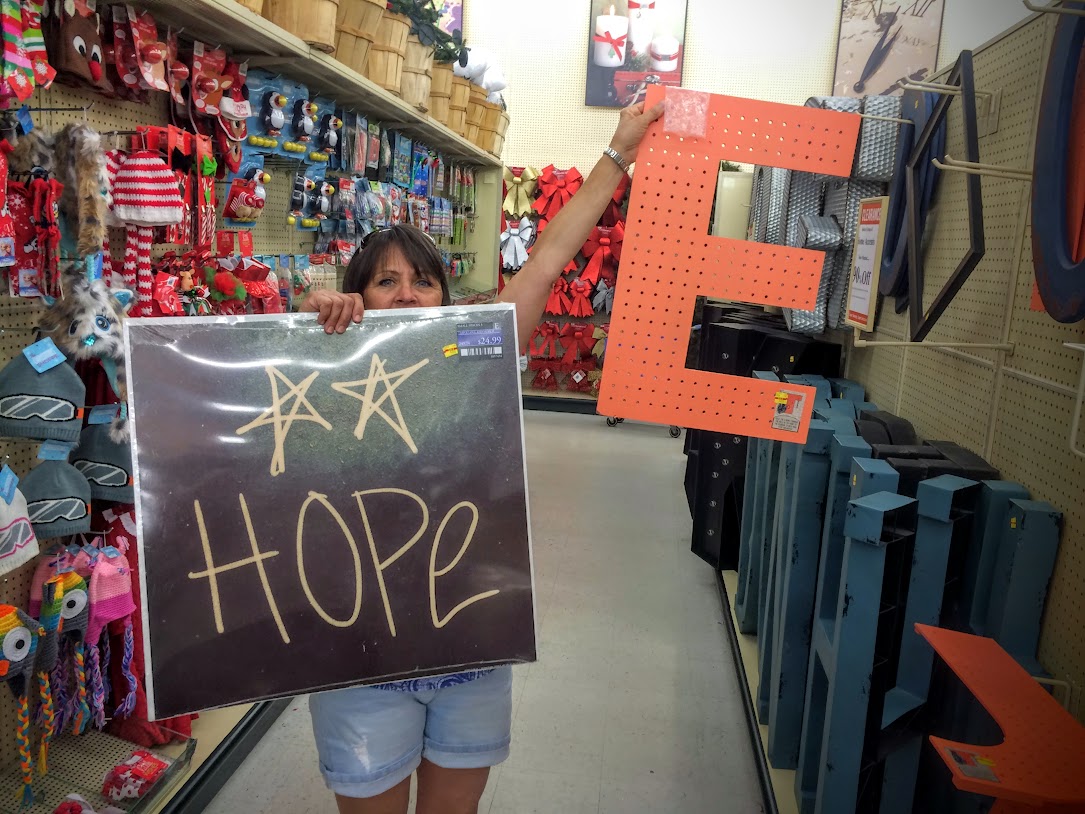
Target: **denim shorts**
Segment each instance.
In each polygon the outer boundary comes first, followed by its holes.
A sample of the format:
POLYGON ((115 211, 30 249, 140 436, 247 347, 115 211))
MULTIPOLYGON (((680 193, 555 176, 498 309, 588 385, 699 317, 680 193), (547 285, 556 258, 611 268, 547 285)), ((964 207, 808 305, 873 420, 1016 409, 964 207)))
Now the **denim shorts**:
POLYGON ((487 768, 507 760, 511 738, 512 691, 511 668, 505 665, 478 679, 436 690, 408 692, 362 686, 311 695, 310 708, 322 775, 329 789, 339 796, 358 798, 374 797, 396 786, 414 772, 423 757, 442 768, 487 768))

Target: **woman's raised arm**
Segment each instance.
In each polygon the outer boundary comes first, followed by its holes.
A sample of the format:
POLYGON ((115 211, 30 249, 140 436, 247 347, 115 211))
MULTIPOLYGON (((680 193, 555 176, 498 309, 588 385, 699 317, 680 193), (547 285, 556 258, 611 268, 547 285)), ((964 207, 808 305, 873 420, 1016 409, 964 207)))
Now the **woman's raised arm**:
MULTIPOLYGON (((599 160, 580 189, 559 212, 538 238, 526 263, 505 287, 497 300, 516 304, 520 353, 525 352, 531 335, 542 316, 554 283, 570 261, 582 247, 612 198, 624 171, 614 159, 604 154, 599 160)), ((624 109, 610 146, 629 164, 633 163, 649 126, 664 113, 664 105, 660 103, 647 112, 641 103, 624 109)))

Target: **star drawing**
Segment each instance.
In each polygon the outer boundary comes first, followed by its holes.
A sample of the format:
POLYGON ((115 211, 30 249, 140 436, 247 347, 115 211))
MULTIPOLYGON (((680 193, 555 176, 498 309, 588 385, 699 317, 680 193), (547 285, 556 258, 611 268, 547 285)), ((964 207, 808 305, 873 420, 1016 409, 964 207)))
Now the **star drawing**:
POLYGON ((273 477, 285 472, 285 442, 295 420, 317 423, 327 430, 332 430, 332 426, 318 413, 306 397, 308 390, 320 373, 315 371, 298 384, 294 384, 286 376, 273 366, 269 365, 265 369, 271 383, 272 395, 272 405, 268 408, 256 419, 235 432, 241 436, 252 430, 269 425, 273 427, 275 448, 272 457, 270 470, 273 477), (286 393, 280 397, 280 383, 288 388, 286 393), (293 399, 288 412, 284 417, 282 410, 293 399), (302 407, 308 410, 308 414, 298 414, 302 407))
POLYGON ((374 415, 379 415, 406 444, 413 453, 418 452, 395 395, 395 390, 405 381, 428 363, 427 359, 405 369, 391 373, 386 372, 384 361, 375 353, 371 361, 371 366, 368 378, 358 381, 334 383, 332 387, 335 391, 355 398, 362 402, 360 417, 354 433, 357 439, 362 440, 369 419, 374 415), (395 415, 395 420, 381 407, 388 401, 395 415), (383 384, 384 389, 379 398, 375 398, 378 387, 383 384), (360 393, 353 388, 365 387, 360 393))

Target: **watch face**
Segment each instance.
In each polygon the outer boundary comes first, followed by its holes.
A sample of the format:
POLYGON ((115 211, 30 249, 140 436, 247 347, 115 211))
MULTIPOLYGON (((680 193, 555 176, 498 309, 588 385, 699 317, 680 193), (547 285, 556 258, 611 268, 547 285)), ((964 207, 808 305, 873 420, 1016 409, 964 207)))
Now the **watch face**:
POLYGON ((936 66, 945 0, 842 0, 841 24, 833 95, 854 97, 900 94, 906 81, 928 81, 936 66))

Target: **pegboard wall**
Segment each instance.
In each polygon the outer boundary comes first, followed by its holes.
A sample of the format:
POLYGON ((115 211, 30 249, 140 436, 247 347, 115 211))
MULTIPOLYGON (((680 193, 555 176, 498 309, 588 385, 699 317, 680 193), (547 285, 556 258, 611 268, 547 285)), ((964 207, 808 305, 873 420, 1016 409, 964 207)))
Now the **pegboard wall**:
MULTIPOLYGON (((851 352, 848 373, 866 385, 872 400, 909 418, 925 438, 951 438, 986 456, 1005 478, 1023 483, 1035 498, 1049 501, 1064 513, 1063 537, 1047 601, 1039 657, 1055 678, 1072 681, 1079 689, 1073 714, 1085 722, 1085 594, 1081 589, 1085 576, 1085 461, 1071 454, 1069 434, 1082 355, 1062 347, 1065 342, 1085 343, 1085 324, 1063 325, 1030 308, 1034 279, 1031 251, 1030 184, 986 177, 982 178, 986 255, 928 338, 932 341, 972 343, 1014 343, 1014 352, 957 349, 867 348, 851 352)), ((998 130, 979 139, 981 163, 1032 170, 1039 101, 1056 14, 1038 15, 974 54, 976 90, 1001 94, 998 130)), ((930 302, 962 257, 968 243, 964 177, 945 172, 932 220, 926 253, 926 302, 930 302)), ((875 339, 903 339, 907 318, 893 313, 891 301, 883 302, 875 339)), ((963 128, 958 99, 949 109, 947 154, 963 158, 963 128)))
MULTIPOLYGON (((587 63, 590 3, 585 0, 537 0, 513 3, 506 0, 470 0, 464 7, 466 41, 495 55, 510 82, 506 97, 512 118, 503 157, 510 166, 575 166, 586 174, 597 160, 617 121, 618 110, 584 106, 585 67, 587 63), (540 44, 527 50, 525 37, 540 44)), ((688 0, 684 88, 799 105, 809 96, 827 94, 832 88, 840 13, 840 0, 780 0, 770 3, 735 3, 718 0, 688 0)), ((979 46, 1027 14, 1019 0, 946 0, 939 66, 951 64, 961 48, 979 46)), ((613 0, 617 8, 624 7, 624 0, 613 0)))
MULTIPOLYGON (((68 108, 63 110, 31 111, 36 127, 53 134, 70 122, 84 122, 104 134, 114 131, 131 131, 142 125, 168 124, 167 98, 165 94, 151 94, 146 104, 109 99, 83 90, 55 84, 50 90, 37 92, 30 103, 32 108, 68 108)), ((254 229, 254 243, 260 253, 309 253, 312 249, 314 235, 287 228, 284 219, 288 208, 294 170, 293 162, 283 160, 268 167, 275 177, 268 187, 269 197, 266 212, 254 229)), ((40 305, 24 299, 7 297, 6 290, 0 297, 0 367, 35 339, 34 332, 42 312, 40 305)), ((26 608, 35 563, 28 563, 21 568, 0 578, 0 602, 26 608)), ((16 757, 15 730, 17 710, 10 693, 4 693, 0 705, 0 771, 16 757)), ((36 462, 37 442, 0 440, 0 458, 22 477, 36 462)), ((115 233, 110 238, 115 251, 124 247, 123 232, 115 233)), ((126 146, 125 138, 103 135, 106 146, 115 138, 119 146, 126 146)), ((220 206, 227 189, 223 182, 217 189, 220 206)), ((166 247, 156 245, 155 254, 160 254, 166 247)), ((43 551, 49 542, 39 541, 43 551)), ((101 773, 95 765, 92 772, 101 773)))

